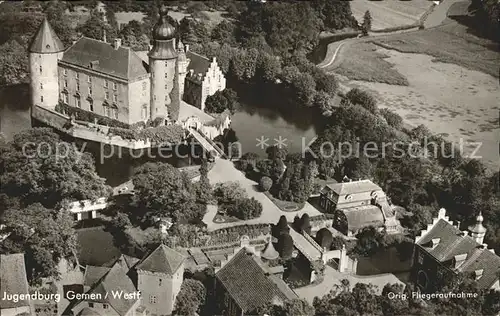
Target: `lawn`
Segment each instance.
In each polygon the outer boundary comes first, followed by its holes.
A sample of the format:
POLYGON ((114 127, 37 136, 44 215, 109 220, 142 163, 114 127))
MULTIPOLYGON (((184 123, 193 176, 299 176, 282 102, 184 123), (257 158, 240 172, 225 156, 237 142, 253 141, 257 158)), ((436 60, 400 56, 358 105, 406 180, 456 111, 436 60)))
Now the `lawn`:
POLYGON ((393 27, 408 25, 416 23, 419 19, 432 5, 432 1, 424 0, 400 1, 379 1, 358 0, 354 1, 351 1, 351 9, 356 19, 361 23, 363 20, 364 13, 368 10, 372 17, 372 30, 378 30, 393 27))
POLYGON ((264 193, 281 211, 286 212, 294 212, 299 210, 303 208, 304 207, 304 203, 299 203, 288 201, 281 200, 273 197, 269 192, 264 192, 264 193))
POLYGON ((407 86, 408 82, 407 78, 394 69, 392 64, 384 59, 389 56, 377 51, 377 46, 372 43, 366 43, 363 42, 344 46, 339 53, 340 55, 336 58, 341 58, 341 63, 339 67, 335 69, 335 73, 345 76, 352 80, 356 80, 385 83, 393 85, 400 85, 407 86))

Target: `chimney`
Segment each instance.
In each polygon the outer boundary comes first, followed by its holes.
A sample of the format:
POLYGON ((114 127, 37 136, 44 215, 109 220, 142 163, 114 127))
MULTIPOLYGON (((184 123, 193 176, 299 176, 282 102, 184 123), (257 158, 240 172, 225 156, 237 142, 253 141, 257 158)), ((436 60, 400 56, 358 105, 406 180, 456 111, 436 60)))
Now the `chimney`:
POLYGON ((104 28, 103 33, 103 42, 107 43, 105 42, 107 42, 107 38, 106 31, 104 28))
POLYGON ((438 213, 438 219, 444 219, 446 215, 446 210, 443 208, 441 208, 438 213))
POLYGON ((435 238, 431 240, 432 248, 434 248, 439 244, 440 240, 440 238, 435 238))
POLYGON ((192 77, 194 73, 194 70, 192 69, 189 70, 190 77, 192 77))
POLYGON ((189 50, 189 44, 184 44, 185 50, 185 52, 188 52, 189 50))
POLYGON ((115 38, 114 41, 113 45, 114 49, 118 49, 121 45, 121 39, 119 38, 115 38))

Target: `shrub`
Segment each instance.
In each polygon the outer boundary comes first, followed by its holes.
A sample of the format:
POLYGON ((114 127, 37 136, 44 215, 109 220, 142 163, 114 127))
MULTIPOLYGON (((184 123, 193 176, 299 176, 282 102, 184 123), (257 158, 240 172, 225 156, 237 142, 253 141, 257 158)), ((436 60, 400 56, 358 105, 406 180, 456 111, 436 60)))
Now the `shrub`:
POLYGON ((219 204, 234 204, 238 200, 243 199, 247 197, 246 191, 242 188, 238 182, 226 182, 222 183, 217 183, 214 189, 213 194, 219 204))
POLYGON ((286 260, 291 258, 292 257, 293 249, 294 249, 292 237, 287 233, 283 233, 285 234, 281 234, 278 238, 277 250, 280 254, 281 258, 286 260))
POLYGON ((402 117, 398 114, 388 109, 385 108, 380 110, 380 113, 385 119, 389 125, 399 130, 401 128, 403 121, 402 117))
POLYGON ((260 179, 259 186, 260 184, 260 189, 264 192, 270 191, 269 190, 272 186, 273 182, 270 177, 264 176, 260 179))
POLYGON ((369 93, 358 88, 353 88, 348 92, 346 96, 349 101, 353 104, 357 104, 360 105, 372 113, 376 113, 377 107, 375 98, 369 93))
POLYGON ((245 220, 259 217, 262 213, 262 204, 254 198, 245 198, 236 200, 235 202, 230 204, 226 204, 224 207, 228 215, 234 216, 242 220, 245 220))

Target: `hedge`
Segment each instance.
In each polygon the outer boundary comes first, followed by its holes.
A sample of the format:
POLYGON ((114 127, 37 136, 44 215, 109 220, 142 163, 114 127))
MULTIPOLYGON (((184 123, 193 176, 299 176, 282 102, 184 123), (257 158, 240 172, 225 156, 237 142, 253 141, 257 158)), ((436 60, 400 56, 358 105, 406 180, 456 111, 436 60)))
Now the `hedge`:
POLYGON ((145 141, 149 139, 153 143, 157 144, 162 143, 169 143, 178 144, 183 140, 185 135, 184 130, 181 126, 177 125, 163 125, 165 126, 151 127, 140 130, 134 130, 130 129, 113 127, 108 130, 110 134, 122 137, 123 139, 132 140, 141 140, 145 141))
POLYGON ((55 110, 60 113, 67 115, 71 117, 72 116, 77 120, 89 122, 107 126, 111 127, 122 128, 130 128, 130 125, 111 118, 107 117, 75 107, 70 106, 61 102, 59 102, 56 106, 55 110))

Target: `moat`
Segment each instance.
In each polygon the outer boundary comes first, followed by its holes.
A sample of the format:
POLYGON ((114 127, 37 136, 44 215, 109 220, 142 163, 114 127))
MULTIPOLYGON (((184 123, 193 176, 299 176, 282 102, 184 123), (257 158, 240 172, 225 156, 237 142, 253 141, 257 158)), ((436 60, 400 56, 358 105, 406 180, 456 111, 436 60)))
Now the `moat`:
MULTIPOLYGON (((269 145, 274 145, 277 139, 281 139, 291 153, 302 152, 303 143, 308 144, 317 134, 318 126, 317 121, 309 109, 302 109, 284 110, 282 106, 277 109, 266 104, 244 103, 232 118, 232 128, 235 132, 241 145, 243 153, 248 152, 254 152, 265 156, 265 148, 257 147, 257 139, 264 137, 269 145)), ((185 167, 197 161, 187 158, 160 158, 152 152, 151 157, 156 156, 156 158, 132 158, 128 149, 123 149, 111 158, 107 158, 99 155, 101 147, 98 143, 87 143, 85 149, 93 154, 96 160, 96 169, 101 176, 107 179, 109 185, 115 186, 127 181, 132 173, 133 168, 148 161, 160 159, 177 167, 185 167)), ((31 127, 29 90, 27 86, 17 86, 0 89, 0 132, 10 141, 15 134, 31 127)), ((109 155, 109 147, 105 146, 105 156, 109 155)))

